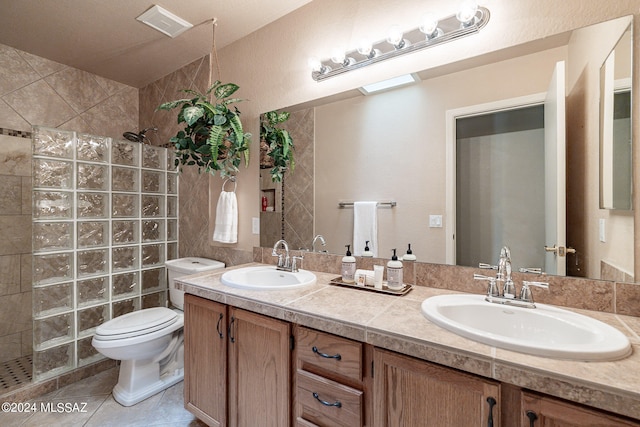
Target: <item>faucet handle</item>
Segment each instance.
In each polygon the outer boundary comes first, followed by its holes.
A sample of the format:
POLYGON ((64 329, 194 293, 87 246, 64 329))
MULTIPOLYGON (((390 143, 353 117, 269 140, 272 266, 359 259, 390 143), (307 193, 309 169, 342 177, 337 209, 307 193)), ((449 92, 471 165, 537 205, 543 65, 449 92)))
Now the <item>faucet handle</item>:
POLYGON ((488 296, 497 297, 501 295, 497 286, 496 279, 495 277, 491 277, 478 274, 474 274, 474 280, 484 280, 489 281, 489 284, 487 290, 487 294, 488 296))
POLYGON ((296 262, 298 260, 300 260, 300 264, 302 265, 302 262, 304 258, 304 256, 300 255, 302 256, 294 256, 290 258, 292 259, 291 266, 291 271, 295 273, 296 272, 298 272, 298 268, 296 262))
POLYGON ((519 267, 519 272, 524 273, 543 274, 542 268, 538 267, 521 267, 520 269, 519 267))
POLYGON ((534 302, 533 295, 531 291, 530 286, 534 286, 546 289, 549 289, 549 283, 544 282, 530 281, 523 281, 520 296, 520 300, 532 303, 534 302))
POLYGON ((478 267, 482 269, 485 269, 498 270, 498 266, 497 265, 493 265, 485 263, 479 263, 478 267))

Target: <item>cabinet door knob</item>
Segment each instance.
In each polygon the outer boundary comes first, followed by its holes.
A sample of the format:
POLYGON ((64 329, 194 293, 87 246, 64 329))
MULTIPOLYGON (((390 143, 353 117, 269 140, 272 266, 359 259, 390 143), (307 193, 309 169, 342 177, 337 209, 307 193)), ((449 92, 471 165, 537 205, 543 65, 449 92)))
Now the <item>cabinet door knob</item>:
POLYGON ((314 353, 324 358, 329 358, 339 360, 341 360, 341 356, 339 353, 334 355, 330 355, 319 351, 317 347, 313 345, 312 349, 313 353, 314 353))
POLYGON ((323 405, 333 407, 341 408, 343 406, 342 405, 340 401, 336 401, 332 403, 321 399, 320 398, 318 394, 319 393, 313 392, 312 394, 314 398, 318 401, 323 405))
POLYGON ((538 418, 537 414, 534 412, 530 410, 526 412, 526 416, 529 418, 530 426, 530 427, 534 427, 535 422, 538 418))
POLYGON ((496 399, 492 397, 487 397, 487 402, 489 405, 488 423, 487 426, 490 427, 494 427, 493 416, 493 408, 496 404, 497 403, 496 399))

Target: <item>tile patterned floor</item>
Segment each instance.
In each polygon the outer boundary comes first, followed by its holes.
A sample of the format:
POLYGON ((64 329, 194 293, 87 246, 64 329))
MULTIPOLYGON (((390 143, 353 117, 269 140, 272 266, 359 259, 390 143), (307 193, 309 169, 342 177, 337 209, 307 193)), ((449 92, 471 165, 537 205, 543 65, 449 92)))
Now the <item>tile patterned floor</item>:
POLYGON ((4 362, 0 364, 0 392, 6 389, 13 388, 22 384, 27 384, 31 382, 32 376, 32 356, 30 355, 24 357, 4 362))
POLYGON ((206 427, 183 407, 183 381, 131 407, 123 407, 112 398, 111 390, 117 381, 118 371, 116 367, 62 388, 44 396, 25 402, 39 411, 31 413, 22 413, 0 412, 0 426, 5 427, 77 427, 131 427, 135 426, 206 427), (54 408, 56 411, 41 412, 42 405, 46 408, 54 408))

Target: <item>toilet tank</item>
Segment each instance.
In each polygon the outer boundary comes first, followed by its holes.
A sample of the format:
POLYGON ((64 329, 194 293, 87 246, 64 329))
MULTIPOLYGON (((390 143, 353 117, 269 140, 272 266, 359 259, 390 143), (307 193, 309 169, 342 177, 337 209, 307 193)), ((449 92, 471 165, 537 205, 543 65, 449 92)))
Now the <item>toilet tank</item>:
POLYGON ((169 287, 169 292, 171 304, 182 311, 184 304, 184 292, 175 288, 174 280, 180 277, 203 272, 216 270, 224 268, 225 264, 219 261, 204 258, 194 257, 188 257, 165 261, 168 273, 169 287))

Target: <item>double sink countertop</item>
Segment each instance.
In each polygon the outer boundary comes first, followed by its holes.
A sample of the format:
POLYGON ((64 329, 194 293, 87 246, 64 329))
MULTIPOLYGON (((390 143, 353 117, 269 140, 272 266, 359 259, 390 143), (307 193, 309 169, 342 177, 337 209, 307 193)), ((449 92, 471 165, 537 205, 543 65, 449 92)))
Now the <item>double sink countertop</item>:
POLYGON ((624 359, 606 362, 580 362, 545 358, 501 349, 470 340, 443 329, 425 318, 421 310, 421 304, 424 299, 437 295, 459 293, 454 291, 417 286, 405 296, 395 296, 336 286, 328 283, 338 275, 331 273, 313 272, 317 277, 317 284, 293 290, 249 290, 230 287, 221 283, 220 278, 223 273, 232 269, 267 264, 251 263, 212 272, 205 272, 177 279, 177 288, 204 298, 362 342, 506 383, 635 418, 640 420, 640 318, 585 310, 568 309, 594 318, 615 327, 628 336, 633 348, 633 354, 624 359))

